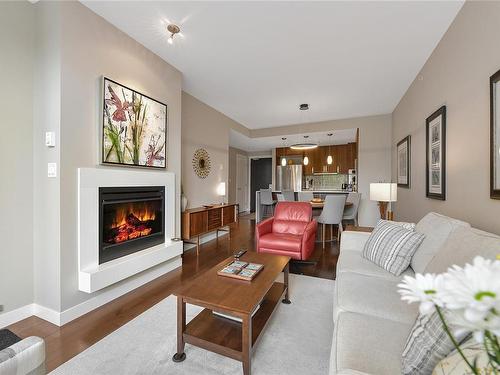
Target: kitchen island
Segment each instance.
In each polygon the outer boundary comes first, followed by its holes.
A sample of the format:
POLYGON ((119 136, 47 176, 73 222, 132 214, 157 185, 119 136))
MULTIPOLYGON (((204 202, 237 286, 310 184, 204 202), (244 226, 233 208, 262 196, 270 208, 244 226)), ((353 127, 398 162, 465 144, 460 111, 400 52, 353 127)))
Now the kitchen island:
MULTIPOLYGON (((346 190, 335 190, 301 190, 304 192, 312 192, 315 198, 319 198, 324 199, 326 195, 335 194, 341 194, 346 195, 350 192, 346 190)), ((256 196, 255 200, 256 204, 256 208, 255 215, 257 224, 262 220, 262 215, 263 211, 262 207, 260 203, 260 191, 256 191, 256 196)), ((281 191, 273 191, 273 200, 277 201, 277 194, 281 193, 281 191)), ((298 192, 295 192, 295 201, 298 197, 298 192)))

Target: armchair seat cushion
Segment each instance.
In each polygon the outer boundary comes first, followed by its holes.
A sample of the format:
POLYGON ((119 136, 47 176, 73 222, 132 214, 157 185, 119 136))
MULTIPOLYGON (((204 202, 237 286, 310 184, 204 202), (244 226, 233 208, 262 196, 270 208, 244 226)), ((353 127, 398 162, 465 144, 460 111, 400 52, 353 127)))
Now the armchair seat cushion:
POLYGON ((272 232, 264 235, 260 238, 259 245, 261 249, 270 249, 281 250, 291 252, 296 252, 300 253, 301 249, 302 240, 302 236, 293 234, 283 233, 276 233, 272 232))

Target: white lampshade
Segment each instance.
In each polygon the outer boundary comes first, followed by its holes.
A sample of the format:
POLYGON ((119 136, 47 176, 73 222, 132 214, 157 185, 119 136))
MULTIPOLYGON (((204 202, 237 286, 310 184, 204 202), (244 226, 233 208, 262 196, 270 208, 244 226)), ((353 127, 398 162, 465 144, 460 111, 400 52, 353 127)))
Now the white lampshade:
POLYGON ((220 196, 225 196, 226 194, 226 186, 225 182, 220 182, 217 188, 217 195, 220 196))
POLYGON ((397 183, 370 183, 370 200, 374 201, 383 202, 397 202, 397 183))

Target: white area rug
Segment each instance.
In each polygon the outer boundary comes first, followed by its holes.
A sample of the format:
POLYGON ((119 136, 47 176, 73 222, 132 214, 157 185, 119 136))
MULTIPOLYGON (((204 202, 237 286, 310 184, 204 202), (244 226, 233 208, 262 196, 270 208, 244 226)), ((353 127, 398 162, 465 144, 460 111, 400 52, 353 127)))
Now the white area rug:
MULTIPOLYGON (((170 296, 109 335, 55 370, 51 374, 69 374, 73 375, 86 374, 206 374, 210 375, 231 374, 242 374, 242 365, 238 361, 186 344, 186 361, 179 363, 174 363, 171 358, 176 351, 176 297, 170 296)), ((329 360, 333 328, 333 293, 334 281, 290 274, 290 293, 291 305, 285 305, 280 303, 258 343, 252 358, 252 375, 302 374, 328 374, 329 360)), ((187 304, 187 321, 191 320, 201 309, 187 304)))

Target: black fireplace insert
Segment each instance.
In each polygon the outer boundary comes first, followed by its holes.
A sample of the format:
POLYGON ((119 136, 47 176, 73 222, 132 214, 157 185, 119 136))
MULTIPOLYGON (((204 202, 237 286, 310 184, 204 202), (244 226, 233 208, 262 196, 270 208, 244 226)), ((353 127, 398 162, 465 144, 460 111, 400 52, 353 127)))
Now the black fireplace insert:
POLYGON ((99 263, 101 264, 133 253, 164 242, 165 238, 164 228, 165 212, 165 186, 147 186, 143 187, 99 187, 99 263))

